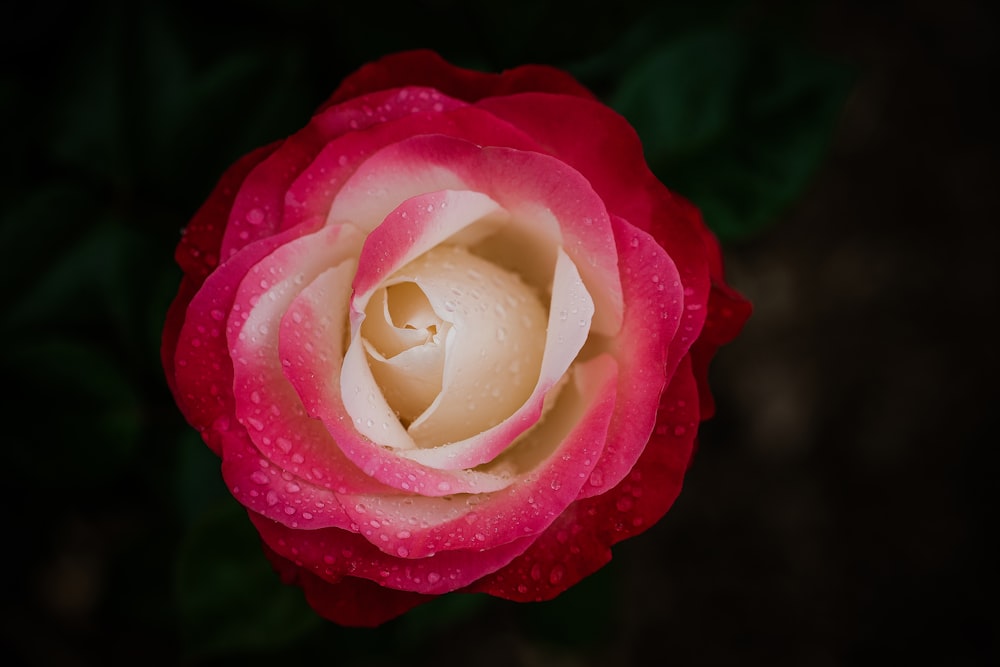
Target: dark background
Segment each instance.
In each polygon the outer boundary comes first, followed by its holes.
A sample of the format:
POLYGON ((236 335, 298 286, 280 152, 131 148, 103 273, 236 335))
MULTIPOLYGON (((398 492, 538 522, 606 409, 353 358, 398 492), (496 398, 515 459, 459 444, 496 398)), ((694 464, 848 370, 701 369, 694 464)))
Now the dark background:
POLYGON ((246 0, 242 2, 32 3, 6 10, 0 29, 0 197, 0 361, 5 459, 0 484, 4 532, 0 653, 7 665, 175 664, 496 665, 740 665, 991 664, 998 660, 990 499, 996 473, 995 410, 998 216, 997 15, 985 0, 802 3, 713 1, 697 4, 504 2, 473 9, 462 2, 358 3, 246 0), (741 339, 722 351, 712 369, 719 414, 702 429, 701 446, 678 504, 657 527, 616 547, 613 563, 553 602, 522 606, 480 596, 447 596, 377 630, 345 630, 316 619, 295 589, 281 587, 260 553, 252 529, 219 480, 218 463, 176 412, 158 364, 162 317, 181 276, 171 260, 179 232, 226 166, 245 151, 296 130, 346 73, 383 53, 421 46, 434 47, 456 63, 493 70, 533 61, 566 67, 634 122, 663 181, 696 201, 723 239, 731 283, 752 299, 756 310, 741 339))

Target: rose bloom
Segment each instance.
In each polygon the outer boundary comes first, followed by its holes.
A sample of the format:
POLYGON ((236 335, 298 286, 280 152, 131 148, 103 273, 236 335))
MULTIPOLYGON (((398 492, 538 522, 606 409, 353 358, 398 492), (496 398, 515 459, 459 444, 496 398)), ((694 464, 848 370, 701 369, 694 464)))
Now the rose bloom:
POLYGON ((707 364, 719 346, 735 337, 749 313, 749 304, 724 284, 718 244, 692 205, 667 190, 648 169, 635 131, 562 70, 524 66, 496 75, 456 68, 429 51, 390 55, 351 74, 301 131, 241 158, 228 170, 186 229, 175 255, 185 276, 167 318, 161 353, 169 384, 183 413, 221 460, 222 476, 261 536, 265 552, 285 582, 298 584, 317 613, 342 625, 374 626, 432 598, 451 591, 482 592, 519 602, 550 599, 610 561, 612 544, 646 530, 666 512, 678 494, 694 450, 698 424, 714 410, 706 384, 707 364))

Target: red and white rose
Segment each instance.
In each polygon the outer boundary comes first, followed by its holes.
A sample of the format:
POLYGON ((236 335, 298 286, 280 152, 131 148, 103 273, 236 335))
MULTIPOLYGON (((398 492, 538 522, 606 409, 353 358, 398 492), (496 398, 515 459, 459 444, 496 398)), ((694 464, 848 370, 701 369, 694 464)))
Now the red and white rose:
POLYGON ((164 368, 180 409, 222 460, 222 475, 261 535, 268 556, 287 581, 299 584, 317 613, 346 625, 376 625, 435 595, 461 590, 526 601, 551 598, 608 562, 612 544, 646 529, 665 513, 680 490, 700 421, 713 411, 705 374, 716 348, 736 336, 750 307, 723 283, 719 248, 693 207, 670 192, 648 171, 637 136, 627 122, 560 70, 530 65, 495 75, 459 69, 427 50, 389 56, 352 74, 299 133, 247 155, 231 167, 186 229, 176 254, 185 276, 167 320, 163 342, 164 368))

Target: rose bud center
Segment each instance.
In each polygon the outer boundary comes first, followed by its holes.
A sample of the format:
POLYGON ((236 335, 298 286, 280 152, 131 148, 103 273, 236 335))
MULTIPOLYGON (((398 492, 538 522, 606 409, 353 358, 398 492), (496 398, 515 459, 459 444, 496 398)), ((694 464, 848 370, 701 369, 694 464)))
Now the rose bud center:
POLYGON ((438 246, 419 257, 388 278, 370 299, 360 331, 371 371, 386 400, 419 447, 432 447, 472 436, 500 423, 528 399, 538 378, 545 341, 547 314, 537 294, 516 275, 457 246, 438 246))

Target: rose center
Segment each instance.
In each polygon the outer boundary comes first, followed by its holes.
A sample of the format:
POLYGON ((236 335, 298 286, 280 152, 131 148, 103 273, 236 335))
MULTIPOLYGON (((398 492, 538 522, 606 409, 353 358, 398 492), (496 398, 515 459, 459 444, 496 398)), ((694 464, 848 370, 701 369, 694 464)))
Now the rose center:
POLYGON ((547 314, 535 291, 523 283, 518 276, 456 246, 440 246, 422 255, 391 276, 369 301, 361 331, 372 374, 387 401, 418 446, 429 447, 456 441, 483 431, 503 421, 529 397, 538 378, 545 341, 547 314))

